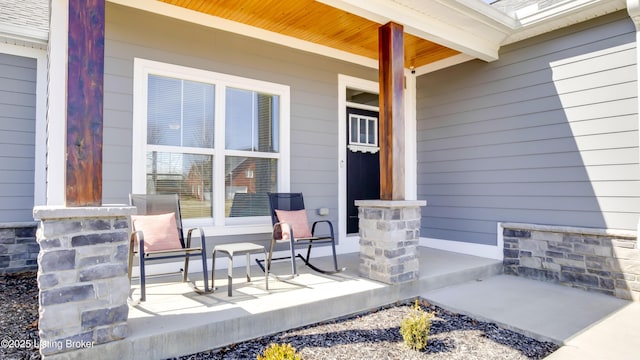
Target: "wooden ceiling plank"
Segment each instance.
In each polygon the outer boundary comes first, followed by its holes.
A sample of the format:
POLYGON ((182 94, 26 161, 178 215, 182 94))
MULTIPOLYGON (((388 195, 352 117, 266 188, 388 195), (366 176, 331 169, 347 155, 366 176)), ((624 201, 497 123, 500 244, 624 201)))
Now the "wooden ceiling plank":
MULTIPOLYGON (((355 15, 313 0, 246 0, 242 1, 232 0, 159 0, 166 3, 285 35, 374 59, 378 59, 378 32, 379 24, 355 15)), ((404 34, 405 52, 405 67, 413 66, 417 67, 458 54, 458 52, 410 34, 404 34)))

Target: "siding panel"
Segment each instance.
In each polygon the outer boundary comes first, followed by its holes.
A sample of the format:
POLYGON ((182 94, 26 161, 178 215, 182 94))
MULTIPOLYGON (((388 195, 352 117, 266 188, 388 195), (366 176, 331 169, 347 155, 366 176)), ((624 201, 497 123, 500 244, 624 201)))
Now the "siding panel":
MULTIPOLYGON (((289 86, 291 90, 291 191, 303 191, 307 208, 314 209, 325 206, 331 210, 328 219, 338 225, 338 112, 338 73, 371 80, 377 80, 378 71, 253 39, 123 7, 107 2, 105 72, 105 144, 103 202, 108 203, 124 203, 131 188, 131 160, 133 112, 133 62, 136 57, 281 84, 289 86)), ((229 237, 217 241, 239 241, 239 238, 229 237)), ((315 212, 309 211, 311 219, 315 212)))
POLYGON ((489 64, 475 61, 418 77, 418 195, 429 202, 423 213, 421 236, 481 244, 496 244, 496 222, 518 222, 635 230, 640 212, 640 176, 638 144, 638 120, 635 29, 626 12, 620 12, 509 46, 501 51, 500 60, 489 64))
POLYGON ((35 130, 36 76, 36 59, 4 54, 0 54, 0 222, 33 221, 32 210, 34 203, 35 130))

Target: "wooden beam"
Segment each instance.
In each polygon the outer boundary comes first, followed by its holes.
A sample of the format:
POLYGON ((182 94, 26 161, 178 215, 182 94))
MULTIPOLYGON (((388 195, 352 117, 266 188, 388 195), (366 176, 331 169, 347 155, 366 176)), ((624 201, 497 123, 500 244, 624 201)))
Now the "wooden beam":
POLYGON ((66 177, 65 184, 66 192, 65 203, 68 207, 91 206, 100 206, 102 202, 102 159, 103 125, 103 93, 104 59, 105 0, 69 0, 68 60, 66 150, 66 177))
POLYGON ((391 22, 379 28, 379 84, 380 88, 379 107, 380 167, 380 199, 385 200, 405 200, 405 131, 404 108, 404 54, 403 31, 402 25, 391 22))

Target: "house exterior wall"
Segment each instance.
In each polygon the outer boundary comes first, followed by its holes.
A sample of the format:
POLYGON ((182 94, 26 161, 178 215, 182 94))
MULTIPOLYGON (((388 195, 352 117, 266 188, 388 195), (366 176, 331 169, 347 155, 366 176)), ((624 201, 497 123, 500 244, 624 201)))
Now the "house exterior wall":
MULTIPOLYGON (((104 125, 103 203, 126 203, 132 187, 132 177, 133 69, 134 57, 287 85, 291 90, 291 179, 290 190, 303 192, 307 209, 330 208, 329 220, 338 223, 338 73, 371 80, 377 79, 377 70, 354 65, 234 34, 216 30, 113 4, 107 3, 106 15, 104 125)), ((243 236, 247 240, 266 239, 266 235, 243 236)))
POLYGON ((597 228, 636 230, 640 208, 640 170, 638 166, 638 117, 635 28, 626 12, 620 12, 511 45, 502 49, 499 60, 492 63, 474 61, 419 77, 417 105, 418 167, 418 198, 428 200, 428 206, 423 210, 421 236, 475 244, 497 245, 497 222, 515 222, 597 228))
POLYGON ((34 203, 35 134, 36 128, 36 59, 0 53, 0 170, 2 174, 0 178, 0 222, 12 222, 33 221, 32 210, 34 203))

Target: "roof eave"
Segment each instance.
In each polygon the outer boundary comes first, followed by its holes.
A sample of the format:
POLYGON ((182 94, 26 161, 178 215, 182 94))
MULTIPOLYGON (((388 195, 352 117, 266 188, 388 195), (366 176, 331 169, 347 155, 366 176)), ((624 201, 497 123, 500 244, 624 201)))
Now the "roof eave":
POLYGON ((514 14, 518 23, 517 27, 513 29, 512 33, 503 41, 501 45, 505 45, 517 42, 561 28, 572 25, 627 8, 627 2, 624 0, 566 0, 558 3, 552 6, 539 10, 525 9, 518 11, 514 14))
POLYGON ((392 21, 403 25, 405 32, 450 48, 471 56, 487 61, 493 61, 498 59, 498 51, 501 43, 510 34, 515 23, 512 19, 487 5, 475 0, 440 1, 436 0, 427 2, 407 0, 392 1, 386 0, 370 0, 365 2, 360 0, 316 0, 328 5, 357 15, 372 21, 382 24, 392 21), (461 19, 459 24, 450 19, 461 19))

